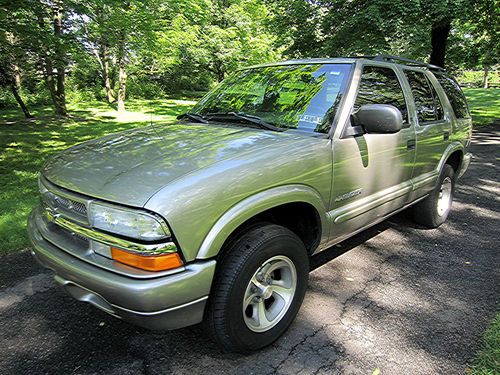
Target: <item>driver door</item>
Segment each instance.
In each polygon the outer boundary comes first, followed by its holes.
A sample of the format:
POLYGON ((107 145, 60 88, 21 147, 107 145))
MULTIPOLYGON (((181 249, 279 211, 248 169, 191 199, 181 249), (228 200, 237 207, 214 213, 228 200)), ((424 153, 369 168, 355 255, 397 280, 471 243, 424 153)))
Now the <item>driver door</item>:
POLYGON ((403 128, 399 132, 391 134, 373 134, 349 135, 348 127, 353 125, 348 123, 341 136, 333 140, 333 182, 330 206, 330 215, 332 222, 330 237, 331 241, 337 241, 374 222, 406 204, 409 199, 412 188, 411 179, 415 156, 415 130, 408 118, 408 102, 401 83, 402 73, 391 66, 375 64, 362 65, 357 92, 352 109, 352 113, 365 104, 390 104, 399 109, 403 117, 403 128))

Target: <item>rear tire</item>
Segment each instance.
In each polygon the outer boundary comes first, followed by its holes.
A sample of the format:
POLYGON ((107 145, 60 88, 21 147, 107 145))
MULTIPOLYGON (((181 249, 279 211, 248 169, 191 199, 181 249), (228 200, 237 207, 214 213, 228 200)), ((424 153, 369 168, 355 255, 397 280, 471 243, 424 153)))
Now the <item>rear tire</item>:
POLYGON ((436 228, 445 222, 451 209, 455 187, 455 175, 454 170, 450 165, 445 164, 440 174, 437 186, 430 192, 429 196, 414 206, 412 210, 414 220, 419 224, 429 228, 436 228))
POLYGON ((225 252, 218 269, 205 315, 204 326, 213 340, 225 351, 246 353, 263 348, 279 338, 293 321, 301 306, 307 286, 309 270, 309 257, 302 241, 292 232, 286 228, 272 224, 263 224, 245 231, 237 240, 231 242, 225 252))

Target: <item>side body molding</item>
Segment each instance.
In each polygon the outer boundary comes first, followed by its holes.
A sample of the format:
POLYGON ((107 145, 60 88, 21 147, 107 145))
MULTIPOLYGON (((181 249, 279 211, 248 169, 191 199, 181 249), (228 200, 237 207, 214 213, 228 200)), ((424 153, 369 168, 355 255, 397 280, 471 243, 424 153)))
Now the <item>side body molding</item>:
POLYGON ((326 214, 326 207, 319 193, 314 189, 305 185, 294 184, 281 186, 266 190, 246 198, 235 205, 223 215, 219 219, 211 229, 205 238, 201 246, 197 255, 197 259, 205 259, 213 257, 217 255, 225 241, 235 229, 249 219, 260 213, 283 204, 298 202, 307 203, 311 204, 317 211, 321 222, 321 238, 320 243, 325 243, 328 239, 330 223, 326 214))

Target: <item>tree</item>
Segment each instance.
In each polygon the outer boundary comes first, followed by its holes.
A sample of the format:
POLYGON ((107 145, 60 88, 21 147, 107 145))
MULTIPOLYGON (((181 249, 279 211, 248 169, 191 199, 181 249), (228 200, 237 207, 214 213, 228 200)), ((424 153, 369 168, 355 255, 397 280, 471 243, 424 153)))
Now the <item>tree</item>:
POLYGON ((76 34, 83 48, 96 59, 100 68, 100 74, 107 102, 111 103, 115 101, 115 96, 113 80, 113 74, 111 68, 113 62, 113 47, 111 44, 109 33, 113 28, 110 18, 114 3, 97 0, 84 2, 77 8, 78 22, 76 26, 77 30, 76 34))
POLYGON ((64 33, 64 26, 63 19, 66 11, 61 0, 52 0, 47 3, 42 0, 36 3, 34 8, 38 21, 40 39, 36 48, 43 65, 46 83, 53 103, 56 114, 60 116, 68 116, 68 112, 66 106, 65 81, 66 73, 68 45, 69 39, 64 33))
POLYGON ((450 37, 451 45, 448 52, 454 64, 452 67, 456 69, 483 69, 482 87, 488 88, 488 74, 491 67, 500 63, 500 8, 495 5, 495 0, 483 0, 477 1, 470 15, 470 20, 463 22, 458 22, 454 23, 450 37))
POLYGON ((28 60, 28 56, 22 47, 22 40, 14 32, 17 21, 24 15, 22 11, 11 5, 10 7, 4 8, 5 12, 0 12, 0 86, 10 90, 16 101, 22 110, 26 118, 33 118, 20 94, 21 80, 21 70, 20 65, 21 61, 28 60))
POLYGON ((17 64, 18 59, 15 54, 21 52, 16 48, 13 35, 5 32, 1 34, 4 38, 0 39, 0 87, 7 88, 11 91, 13 95, 23 112, 26 118, 33 118, 22 98, 19 92, 21 81, 19 68, 17 64))
POLYGON ((274 8, 277 14, 274 20, 276 30, 287 37, 281 36, 280 40, 289 39, 291 44, 286 51, 296 56, 333 56, 359 54, 377 54, 381 53, 400 54, 415 58, 429 58, 430 63, 444 67, 448 39, 453 25, 470 17, 471 0, 452 0, 444 2, 440 0, 327 0, 308 1, 304 0, 273 0, 274 8))

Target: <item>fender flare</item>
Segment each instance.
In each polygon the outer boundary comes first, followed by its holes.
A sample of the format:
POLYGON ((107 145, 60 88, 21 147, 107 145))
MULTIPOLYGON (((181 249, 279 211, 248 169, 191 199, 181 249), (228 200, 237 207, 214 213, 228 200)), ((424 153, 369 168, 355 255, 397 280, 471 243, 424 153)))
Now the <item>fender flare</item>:
POLYGON ((216 256, 229 236, 242 224, 256 215, 269 209, 288 203, 307 203, 312 205, 316 210, 319 216, 321 223, 321 241, 326 240, 329 234, 329 222, 327 217, 325 204, 318 191, 308 186, 295 184, 297 185, 287 185, 275 187, 255 194, 239 202, 223 214, 212 227, 206 236, 197 254, 196 259, 207 259, 216 256))
POLYGON ((448 159, 451 155, 453 153, 456 151, 461 151, 463 155, 462 154, 462 159, 464 154, 464 148, 463 144, 457 141, 456 141, 448 145, 448 146, 445 150, 437 167, 437 170, 438 176, 441 171, 444 165, 448 159))

